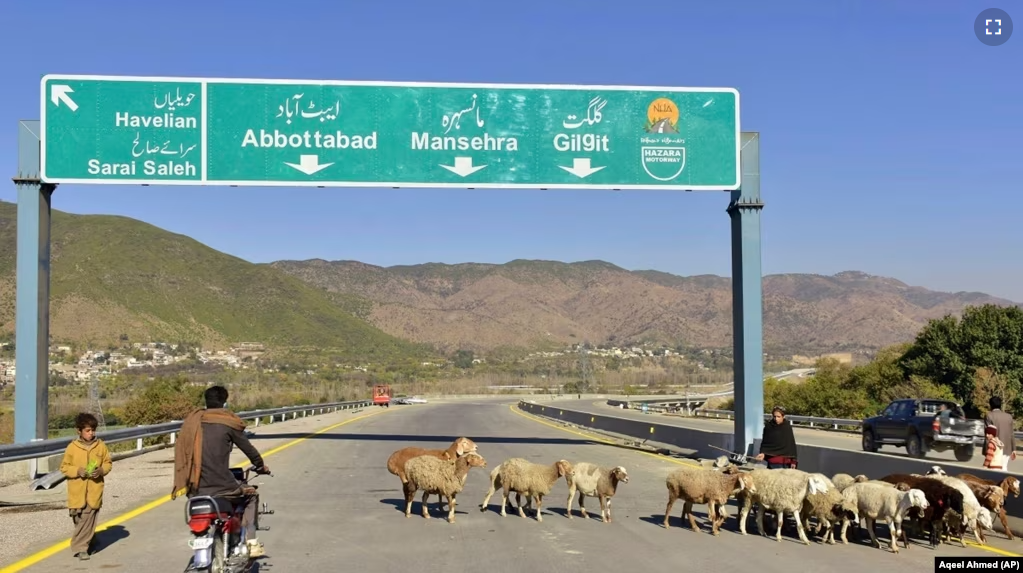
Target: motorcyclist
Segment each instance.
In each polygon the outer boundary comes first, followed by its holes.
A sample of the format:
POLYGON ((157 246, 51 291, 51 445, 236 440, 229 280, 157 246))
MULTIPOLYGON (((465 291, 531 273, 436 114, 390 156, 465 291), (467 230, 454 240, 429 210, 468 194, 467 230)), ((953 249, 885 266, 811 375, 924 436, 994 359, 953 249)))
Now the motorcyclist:
POLYGON ((246 455, 258 473, 269 473, 269 467, 264 463, 261 455, 244 434, 245 422, 227 408, 228 392, 225 387, 217 385, 207 389, 204 394, 206 408, 193 411, 183 422, 175 448, 175 482, 172 498, 184 487, 187 497, 208 496, 227 499, 238 505, 244 505, 242 521, 250 557, 265 556, 265 550, 256 537, 255 522, 258 505, 258 497, 252 488, 244 489, 231 472, 230 455, 235 444, 246 455))

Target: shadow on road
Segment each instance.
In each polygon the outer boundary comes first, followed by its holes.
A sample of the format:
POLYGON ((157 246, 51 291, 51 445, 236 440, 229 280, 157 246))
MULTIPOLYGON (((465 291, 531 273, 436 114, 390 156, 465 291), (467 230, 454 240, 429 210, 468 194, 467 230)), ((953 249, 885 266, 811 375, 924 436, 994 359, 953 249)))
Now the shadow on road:
MULTIPOLYGON (((435 501, 428 504, 429 509, 428 512, 432 517, 439 517, 445 520, 448 514, 446 500, 439 504, 435 501)), ((391 505, 400 513, 404 514, 406 506, 405 500, 396 498, 380 499, 381 504, 391 505)), ((421 492, 416 492, 419 494, 413 502, 411 512, 412 517, 417 517, 422 518, 422 508, 419 500, 421 497, 421 492)), ((467 515, 467 512, 457 509, 465 503, 460 500, 456 500, 456 504, 455 515, 467 515)), ((430 497, 435 499, 435 495, 430 497)))
MULTIPOLYGON (((276 434, 261 434, 250 437, 251 441, 276 439, 281 440, 289 440, 305 438, 310 439, 369 441, 424 442, 434 442, 446 445, 450 445, 458 436, 392 434, 330 433, 317 434, 301 433, 278 433, 276 434)), ((478 444, 535 444, 558 445, 581 445, 602 443, 595 440, 563 438, 513 437, 467 436, 478 444)))
POLYGON ((95 535, 91 552, 97 553, 118 542, 129 537, 130 535, 129 531, 121 525, 113 525, 101 531, 97 531, 95 535))

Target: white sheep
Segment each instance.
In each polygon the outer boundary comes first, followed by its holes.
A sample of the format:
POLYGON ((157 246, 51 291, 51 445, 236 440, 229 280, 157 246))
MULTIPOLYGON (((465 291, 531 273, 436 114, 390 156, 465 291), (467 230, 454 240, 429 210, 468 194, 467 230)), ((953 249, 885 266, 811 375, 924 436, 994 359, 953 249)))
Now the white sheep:
POLYGON ((739 519, 740 533, 746 536, 745 521, 753 503, 758 504, 758 510, 756 515, 758 531, 763 536, 767 536, 763 523, 763 515, 766 510, 774 511, 777 516, 776 540, 780 543, 785 512, 793 515, 800 540, 805 544, 809 544, 800 515, 803 504, 808 494, 828 491, 829 486, 820 474, 812 474, 796 469, 755 469, 747 475, 753 478, 755 492, 745 492, 739 519))
POLYGON ((404 470, 406 481, 403 488, 406 502, 405 516, 410 518, 412 501, 417 490, 423 490, 421 505, 423 518, 430 519, 427 508, 427 496, 436 493, 442 500, 447 497, 448 507, 448 522, 453 524, 455 517, 456 495, 463 489, 469 470, 473 467, 486 467, 486 459, 475 453, 469 453, 452 460, 445 460, 429 455, 413 457, 405 463, 404 470))
POLYGON ((602 522, 611 523, 611 499, 615 494, 619 483, 628 483, 629 479, 626 469, 622 466, 618 466, 611 468, 602 467, 588 462, 580 462, 573 465, 571 477, 566 476, 569 488, 567 504, 567 518, 573 519, 572 511, 573 497, 578 490, 578 501, 582 517, 589 518, 583 505, 585 496, 597 497, 600 501, 602 522))
MULTIPOLYGON (((898 553, 897 540, 902 535, 906 548, 910 547, 902 529, 902 522, 908 512, 913 508, 927 509, 928 505, 924 492, 918 489, 904 490, 865 482, 850 485, 842 494, 845 499, 857 508, 854 518, 858 523, 860 517, 864 517, 873 547, 880 547, 875 532, 875 523, 879 518, 888 524, 891 536, 890 547, 894 553, 898 553)), ((845 517, 842 526, 841 537, 843 544, 847 544, 846 532, 850 519, 845 517)))
POLYGON ((668 492, 668 497, 663 524, 665 528, 669 528, 669 516, 674 503, 679 498, 684 500, 682 515, 683 522, 688 517, 691 529, 698 532, 699 528, 692 513, 693 503, 707 504, 708 510, 707 515, 712 527, 712 535, 719 535, 719 528, 727 516, 723 509, 729 497, 743 491, 755 494, 756 488, 749 474, 715 471, 693 466, 683 466, 673 471, 666 477, 665 481, 668 492))
POLYGON ((845 473, 837 473, 832 476, 831 480, 837 490, 841 491, 850 485, 855 482, 855 477, 849 474, 845 473))
POLYGON ((979 528, 991 529, 993 525, 991 515, 989 511, 982 512, 983 507, 969 485, 962 479, 945 475, 939 466, 934 466, 925 478, 936 480, 956 489, 963 494, 963 519, 966 525, 973 531, 978 544, 984 543, 980 536, 979 528), (941 473, 934 472, 939 470, 941 473))
MULTIPOLYGON (((485 511, 490 499, 498 487, 502 488, 501 517, 506 516, 506 506, 509 493, 513 491, 517 494, 526 496, 530 500, 535 497, 537 501, 536 516, 538 522, 542 522, 541 508, 543 497, 548 494, 558 478, 565 477, 570 480, 573 474, 573 466, 566 460, 559 460, 549 465, 534 463, 522 458, 512 458, 503 462, 490 473, 491 484, 487 494, 480 505, 480 511, 485 511)), ((518 510, 521 517, 526 517, 520 499, 518 505, 518 510)))

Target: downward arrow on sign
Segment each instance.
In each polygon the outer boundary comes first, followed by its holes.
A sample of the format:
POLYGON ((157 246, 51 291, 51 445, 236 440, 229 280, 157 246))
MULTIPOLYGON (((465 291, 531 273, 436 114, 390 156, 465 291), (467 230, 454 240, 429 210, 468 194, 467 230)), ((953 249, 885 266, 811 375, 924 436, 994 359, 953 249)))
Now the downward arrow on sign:
POLYGON ((310 155, 300 155, 300 161, 298 164, 294 163, 285 162, 285 164, 298 170, 308 175, 311 175, 334 164, 332 162, 320 164, 318 160, 318 155, 314 154, 310 155))
POLYGON ((440 166, 460 176, 465 177, 486 167, 486 165, 474 166, 472 157, 455 157, 454 166, 452 166, 441 164, 440 166))
POLYGON ((581 178, 584 178, 605 168, 607 166, 591 167, 591 158, 574 158, 572 167, 559 166, 560 168, 581 178))

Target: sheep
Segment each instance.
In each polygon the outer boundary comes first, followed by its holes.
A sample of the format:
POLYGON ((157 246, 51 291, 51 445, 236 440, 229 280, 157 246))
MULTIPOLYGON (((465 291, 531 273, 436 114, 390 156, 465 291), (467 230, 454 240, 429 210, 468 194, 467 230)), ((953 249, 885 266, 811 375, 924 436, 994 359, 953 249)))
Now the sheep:
MULTIPOLYGON (((999 513, 1003 507, 1005 494, 1003 490, 997 485, 980 484, 963 480, 975 495, 981 507, 991 512, 999 513)), ((977 533, 982 542, 986 544, 986 537, 983 530, 990 528, 984 527, 979 527, 977 533)))
POLYGON ((867 480, 866 476, 860 475, 854 477, 846 473, 838 473, 830 478, 836 489, 840 492, 853 483, 860 481, 865 481, 867 480))
POLYGON ((959 490, 928 476, 916 476, 905 474, 891 474, 880 479, 880 481, 896 484, 904 483, 911 488, 923 491, 929 506, 921 511, 915 511, 916 515, 914 519, 918 521, 922 533, 924 524, 928 524, 930 528, 930 543, 933 548, 941 543, 940 535, 946 518, 946 511, 952 511, 962 515, 964 508, 964 496, 959 490))
POLYGON ((567 506, 567 518, 573 519, 572 511, 573 497, 577 490, 581 516, 588 519, 588 515, 583 505, 585 496, 597 497, 600 501, 602 522, 611 523, 611 499, 615 494, 619 483, 628 483, 629 479, 626 469, 622 466, 616 466, 612 468, 600 467, 594 464, 586 462, 580 462, 573 465, 572 477, 565 476, 569 487, 567 506))
POLYGON ((393 452, 388 459, 386 465, 389 473, 399 477, 404 487, 407 482, 404 470, 407 461, 415 457, 426 455, 435 457, 442 460, 451 461, 468 453, 478 453, 478 447, 473 441, 465 437, 458 437, 447 449, 427 449, 416 447, 406 447, 393 452))
POLYGON ((834 529, 844 518, 855 517, 857 508, 845 499, 840 491, 836 488, 829 488, 825 493, 818 492, 807 495, 800 514, 808 523, 809 517, 815 517, 817 522, 816 534, 823 526, 824 530, 824 543, 834 544, 834 529))
POLYGON ((987 525, 978 522, 982 508, 977 497, 967 483, 961 479, 945 475, 937 474, 927 475, 924 479, 929 479, 941 482, 954 488, 961 492, 963 497, 963 510, 961 513, 968 527, 973 530, 975 538, 979 544, 983 544, 980 535, 980 528, 985 527, 990 529, 993 525, 990 518, 990 513, 988 513, 987 525))
POLYGON ((473 467, 486 468, 486 460, 478 454, 470 452, 451 461, 428 455, 414 457, 406 462, 403 472, 407 480, 404 488, 406 505, 405 516, 409 519, 414 495, 419 489, 423 491, 421 506, 422 516, 426 519, 430 519, 427 507, 427 496, 433 492, 442 498, 447 497, 448 512, 447 521, 452 524, 455 520, 456 495, 463 489, 469 470, 473 467))
POLYGON ((774 510, 777 515, 776 541, 781 542, 781 536, 784 514, 789 513, 793 514, 800 540, 805 544, 809 543, 799 515, 807 494, 827 491, 829 487, 819 474, 812 474, 796 469, 755 469, 748 474, 752 479, 756 493, 745 493, 739 519, 740 533, 746 536, 745 521, 753 503, 758 503, 757 520, 758 531, 763 536, 767 536, 763 526, 763 515, 766 510, 774 510))
POLYGON ((693 503, 708 504, 708 519, 712 525, 712 535, 719 536, 719 528, 727 516, 723 509, 729 498, 737 492, 745 491, 755 493, 756 489, 749 474, 709 470, 696 467, 680 467, 670 473, 665 480, 668 493, 668 499, 663 524, 666 530, 669 526, 669 516, 674 503, 679 498, 684 500, 682 515, 683 522, 688 515, 691 530, 698 532, 699 528, 692 513, 693 503))
MULTIPOLYGON (((902 520, 911 508, 918 507, 924 510, 929 506, 924 492, 918 489, 903 490, 862 482, 851 485, 841 493, 848 503, 857 507, 853 518, 857 520, 864 516, 873 547, 881 548, 875 533, 875 520, 881 519, 888 523, 890 534, 890 547, 894 553, 898 553, 897 539, 901 535, 907 549, 909 545, 902 530, 902 520)), ((843 519, 841 537, 843 544, 847 544, 846 532, 850 519, 847 517, 843 519)))
MULTIPOLYGON (((1020 493, 1020 482, 1015 476, 1007 476, 999 483, 989 480, 983 479, 971 474, 958 474, 956 477, 970 484, 995 485, 999 486, 1003 493, 1003 505, 997 509, 999 518, 1005 532, 1009 540, 1014 540, 1014 535, 1007 522, 1007 516, 1004 507, 1004 498, 1008 497, 1010 493, 1015 497, 1019 497, 1020 493)), ((993 511, 996 509, 989 508, 993 511)))
MULTIPOLYGON (((488 502, 498 487, 502 487, 501 517, 506 516, 506 506, 508 495, 512 490, 529 498, 537 498, 536 517, 538 522, 542 522, 542 497, 547 495, 557 480, 562 477, 571 480, 573 476, 573 466, 566 460, 559 460, 549 465, 534 463, 522 458, 512 458, 505 461, 490 473, 491 485, 479 508, 481 512, 486 511, 488 502)), ((520 498, 518 505, 519 516, 526 518, 520 498)))

